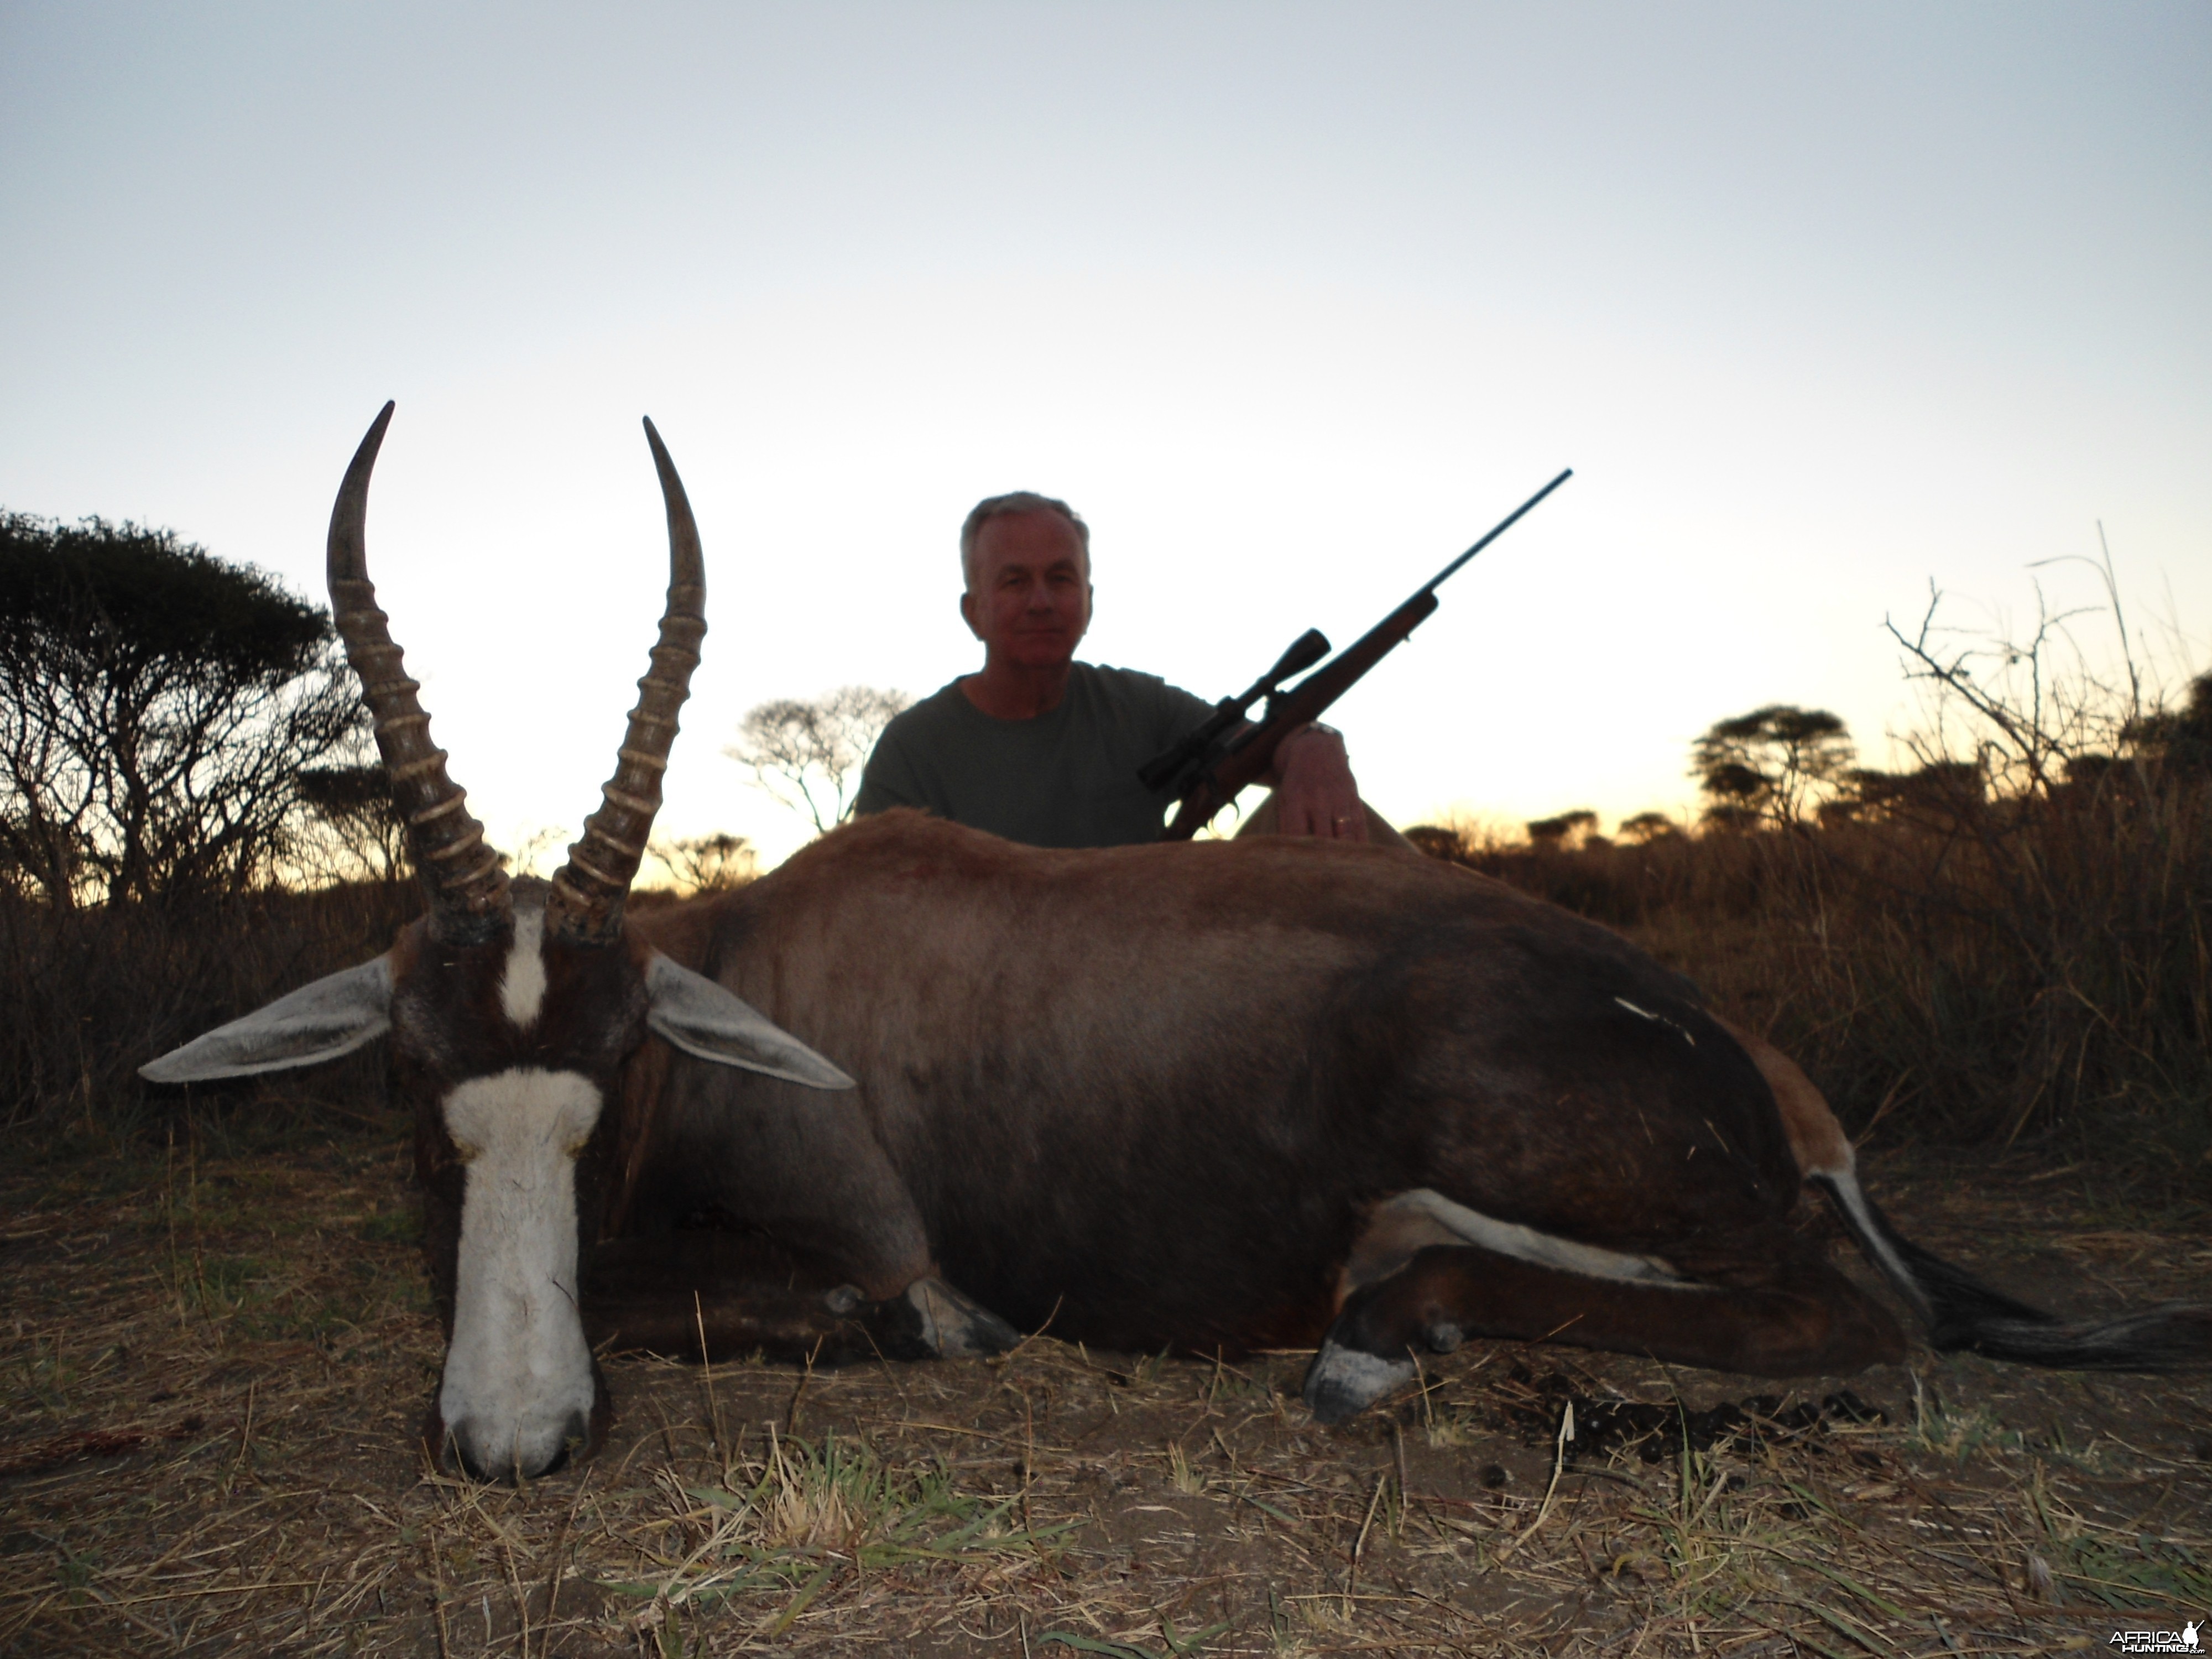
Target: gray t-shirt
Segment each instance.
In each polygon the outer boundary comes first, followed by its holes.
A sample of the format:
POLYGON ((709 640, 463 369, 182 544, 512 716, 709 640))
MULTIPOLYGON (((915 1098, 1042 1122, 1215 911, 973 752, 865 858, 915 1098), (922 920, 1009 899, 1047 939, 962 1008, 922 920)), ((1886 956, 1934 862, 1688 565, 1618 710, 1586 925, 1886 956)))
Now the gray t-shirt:
POLYGON ((1077 662, 1073 666, 1066 696, 1055 708, 1030 720, 999 720, 977 710, 955 681, 895 718, 885 729, 866 764, 854 811, 860 816, 908 805, 1025 844, 1051 848, 1101 847, 1157 841, 1170 797, 1146 790, 1135 776, 1141 766, 1198 725, 1212 711, 1211 704, 1150 674, 1077 662))

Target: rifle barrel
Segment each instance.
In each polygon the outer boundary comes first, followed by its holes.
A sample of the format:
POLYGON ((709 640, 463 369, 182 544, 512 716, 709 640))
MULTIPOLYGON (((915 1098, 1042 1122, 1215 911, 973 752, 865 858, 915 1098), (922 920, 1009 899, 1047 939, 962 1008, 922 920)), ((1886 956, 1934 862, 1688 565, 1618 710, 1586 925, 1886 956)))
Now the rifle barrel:
POLYGON ((1566 468, 1468 549, 1455 558, 1426 585, 1424 591, 1435 589, 1572 476, 1573 469, 1566 468))
MULTIPOLYGON (((1353 643, 1288 690, 1272 695, 1267 716, 1199 769, 1184 793, 1174 820, 1163 830, 1161 840, 1187 840, 1268 765, 1281 738, 1292 725, 1315 719, 1440 606, 1434 590, 1572 476, 1570 467, 1561 472, 1353 643)), ((1146 765, 1139 775, 1149 788, 1180 770, 1192 754, 1204 748, 1218 727, 1301 659, 1308 663, 1328 652, 1328 642, 1311 631, 1295 644, 1251 691, 1217 705, 1217 715, 1178 747, 1146 765)))

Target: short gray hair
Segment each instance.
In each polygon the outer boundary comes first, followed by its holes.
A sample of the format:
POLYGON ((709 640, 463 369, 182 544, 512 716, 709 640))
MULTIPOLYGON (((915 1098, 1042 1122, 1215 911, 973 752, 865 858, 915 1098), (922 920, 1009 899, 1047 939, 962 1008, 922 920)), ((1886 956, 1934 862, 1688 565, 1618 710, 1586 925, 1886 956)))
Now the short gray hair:
POLYGON ((995 518, 1041 511, 1056 514, 1073 526, 1082 548, 1087 572, 1089 554, 1089 529, 1084 520, 1066 501, 1024 489, 984 499, 969 512, 961 529, 960 542, 964 587, 972 592, 975 586, 976 544, 984 525, 995 518))

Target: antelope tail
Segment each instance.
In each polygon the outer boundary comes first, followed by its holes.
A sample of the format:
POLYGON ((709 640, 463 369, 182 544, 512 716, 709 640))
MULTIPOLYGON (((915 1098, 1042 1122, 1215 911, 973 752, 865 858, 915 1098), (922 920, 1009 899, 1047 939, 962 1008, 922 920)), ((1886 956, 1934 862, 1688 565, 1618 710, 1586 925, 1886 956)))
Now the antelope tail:
POLYGON ((2157 1372, 2212 1363, 2212 1305, 2171 1302, 2104 1319, 2064 1319, 2008 1297, 1903 1237, 1863 1192, 1850 1168, 1816 1170, 1808 1177, 1826 1197, 1862 1249, 1894 1290, 1924 1320, 1931 1346, 1940 1352, 1966 1351, 1997 1359, 2055 1368, 2157 1372))

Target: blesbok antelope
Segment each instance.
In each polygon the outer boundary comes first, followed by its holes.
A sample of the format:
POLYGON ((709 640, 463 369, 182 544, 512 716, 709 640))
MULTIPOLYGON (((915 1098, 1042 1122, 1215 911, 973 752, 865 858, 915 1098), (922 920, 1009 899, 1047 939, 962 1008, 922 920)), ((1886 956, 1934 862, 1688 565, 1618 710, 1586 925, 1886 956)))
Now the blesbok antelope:
POLYGON ((388 405, 356 454, 335 506, 328 549, 333 606, 403 810, 428 908, 383 957, 312 985, 153 1062, 146 1075, 169 1083, 313 1064, 391 1031, 398 1073, 415 1100, 429 1270, 449 1331, 431 1433, 477 1473, 535 1476, 598 1434, 610 1405, 586 1337, 660 1349, 948 1354, 1003 1348, 1018 1327, 1127 1349, 1317 1346, 1304 1395, 1318 1418, 1340 1419, 1413 1377, 1414 1350, 1447 1351, 1469 1337, 1558 1340, 1759 1375, 1843 1373, 1905 1353, 1901 1327, 1790 1224, 1801 1187, 1819 1185, 1881 1274, 1946 1346, 2054 1365, 2158 1368, 2212 1357, 2212 1312, 2179 1304, 2100 1322, 2063 1322, 2001 1296, 1899 1237, 1859 1188, 1850 1147, 1820 1096, 1786 1057, 1710 1014, 1692 987, 1609 931, 1468 871, 1384 848, 1274 839, 1048 853, 904 812, 840 829, 741 891, 625 915, 703 621, 699 543, 674 466, 647 423, 668 509, 672 574, 661 636, 604 801, 551 884, 507 880, 447 772, 367 578, 363 518, 388 405), (733 1232, 764 1237, 805 1275, 748 1279, 733 1232))

